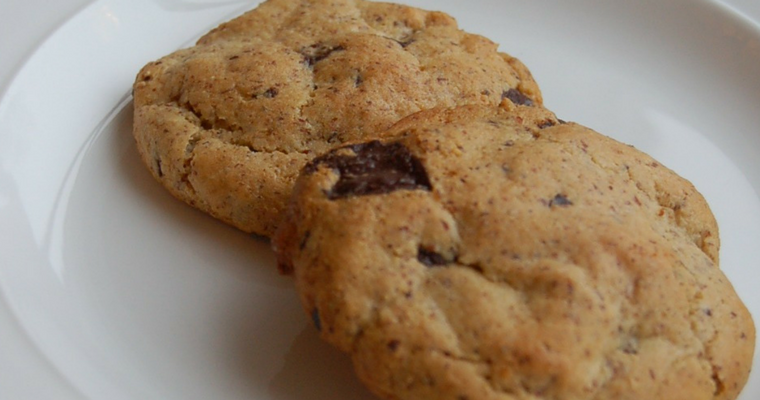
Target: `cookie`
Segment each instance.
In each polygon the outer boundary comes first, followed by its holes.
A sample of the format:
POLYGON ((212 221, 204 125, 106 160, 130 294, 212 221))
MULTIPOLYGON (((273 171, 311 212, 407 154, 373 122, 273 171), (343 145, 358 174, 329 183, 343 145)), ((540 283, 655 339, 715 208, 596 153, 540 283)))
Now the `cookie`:
POLYGON ((660 400, 735 399, 748 378, 756 334, 750 315, 719 267, 719 234, 715 220, 706 202, 693 185, 644 153, 579 125, 562 121, 540 108, 467 106, 454 109, 425 111, 402 120, 379 139, 345 145, 310 161, 298 179, 287 215, 273 241, 282 270, 292 274, 304 307, 323 339, 351 355, 358 377, 384 399, 486 400, 491 399, 633 399, 660 400))
POLYGON ((479 35, 464 33, 450 15, 400 5, 356 0, 269 0, 251 11, 212 30, 191 48, 183 49, 146 65, 139 73, 134 84, 134 135, 140 156, 155 177, 177 198, 245 231, 269 236, 274 232, 300 169, 318 154, 342 143, 369 138, 411 113, 434 107, 507 102, 541 105, 541 92, 527 68, 517 59, 499 52, 495 43, 479 35))

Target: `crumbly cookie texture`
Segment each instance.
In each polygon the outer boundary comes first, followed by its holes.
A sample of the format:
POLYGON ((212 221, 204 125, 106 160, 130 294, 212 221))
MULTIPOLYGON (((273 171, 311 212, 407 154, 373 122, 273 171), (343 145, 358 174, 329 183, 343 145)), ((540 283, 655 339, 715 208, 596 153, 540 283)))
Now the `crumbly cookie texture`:
POLYGON ((351 355, 357 374, 376 393, 385 399, 658 400, 735 399, 748 378, 756 336, 752 318, 718 265, 718 228, 708 205, 693 185, 642 152, 574 123, 566 123, 539 107, 467 107, 450 110, 429 110, 404 119, 388 131, 384 139, 348 145, 311 160, 299 179, 286 218, 273 241, 282 270, 293 274, 303 305, 325 340, 351 355))
POLYGON ((242 230, 268 236, 274 232, 300 169, 314 156, 344 142, 368 138, 414 112, 438 106, 507 102, 541 105, 542 96, 528 69, 517 59, 498 51, 495 43, 483 37, 461 31, 452 17, 440 12, 426 11, 401 5, 354 0, 268 0, 255 9, 212 30, 192 46, 145 65, 134 82, 134 134, 141 157, 152 173, 174 196, 242 230))

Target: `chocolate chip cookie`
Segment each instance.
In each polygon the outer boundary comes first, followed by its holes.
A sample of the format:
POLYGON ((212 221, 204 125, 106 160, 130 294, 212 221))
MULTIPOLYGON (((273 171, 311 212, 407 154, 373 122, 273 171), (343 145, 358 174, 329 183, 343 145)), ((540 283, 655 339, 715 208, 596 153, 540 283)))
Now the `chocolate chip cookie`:
POLYGON ((498 51, 495 43, 483 37, 461 31, 452 17, 441 12, 427 11, 401 5, 354 0, 268 0, 255 9, 212 30, 192 46, 145 65, 134 82, 134 135, 141 158, 155 177, 176 197, 245 231, 270 236, 277 225, 299 170, 314 156, 345 142, 368 138, 409 114, 433 107, 506 102, 541 105, 542 96, 528 69, 515 58, 498 51))
POLYGON ((547 399, 633 399, 660 400, 735 399, 748 378, 756 335, 751 317, 718 265, 719 236, 717 224, 706 202, 693 185, 644 153, 579 125, 562 121, 546 110, 505 104, 502 108, 474 106, 420 112, 397 123, 379 139, 345 145, 311 160, 296 183, 292 203, 274 241, 282 271, 292 273, 303 304, 323 339, 351 355, 358 376, 378 395, 387 399, 547 399))

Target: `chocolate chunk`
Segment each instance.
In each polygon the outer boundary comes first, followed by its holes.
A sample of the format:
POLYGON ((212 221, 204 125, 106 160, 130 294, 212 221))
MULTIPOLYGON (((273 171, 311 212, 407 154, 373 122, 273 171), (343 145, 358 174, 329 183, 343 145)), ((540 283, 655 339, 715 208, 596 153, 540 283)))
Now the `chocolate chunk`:
POLYGON ((373 141, 344 147, 354 151, 354 156, 337 154, 337 149, 315 159, 304 168, 305 173, 314 173, 320 164, 337 171, 340 175, 338 182, 326 193, 328 198, 332 200, 354 196, 383 194, 399 190, 431 190, 432 188, 426 172, 420 161, 412 155, 410 151, 403 144, 396 142, 386 144, 379 141, 373 141))
POLYGON ((301 50, 305 62, 308 67, 313 67, 317 63, 321 61, 330 56, 333 52, 346 50, 343 46, 339 45, 332 47, 326 45, 321 43, 317 43, 301 50))
POLYGON ((423 264, 429 267, 442 266, 449 264, 449 261, 445 259, 442 255, 433 251, 420 247, 418 251, 417 259, 423 264))
POLYGON ((274 88, 269 88, 268 90, 264 92, 263 96, 267 98, 273 98, 277 96, 279 92, 278 89, 274 88))
POLYGON ((556 125, 555 121, 551 120, 546 120, 539 123, 538 126, 539 129, 543 129, 554 126, 556 125))
POLYGON ((314 308, 311 314, 312 321, 315 327, 318 331, 321 331, 322 327, 321 325, 321 321, 318 309, 314 308))
POLYGON ((557 194, 549 203, 550 208, 551 207, 556 206, 569 206, 573 204, 566 196, 561 194, 557 194))
POLYGON ((531 106, 535 105, 534 104, 533 100, 518 90, 510 87, 510 89, 502 93, 502 99, 506 98, 510 100, 514 103, 520 105, 531 106))

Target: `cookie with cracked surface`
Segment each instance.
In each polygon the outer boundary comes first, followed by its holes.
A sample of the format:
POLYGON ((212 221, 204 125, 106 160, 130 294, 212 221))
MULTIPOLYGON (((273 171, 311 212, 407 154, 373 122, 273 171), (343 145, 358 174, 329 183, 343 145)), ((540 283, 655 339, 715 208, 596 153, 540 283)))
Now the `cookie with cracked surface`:
POLYGON ((735 399, 748 378, 755 341, 753 320, 718 265, 718 228, 709 207, 693 185, 642 152, 579 125, 558 120, 552 113, 538 108, 469 106, 450 110, 429 110, 404 119, 389 130, 387 138, 344 146, 312 160, 297 181, 287 215, 273 241, 282 270, 292 274, 306 312, 310 314, 323 339, 351 355, 358 376, 378 395, 387 399, 548 399, 620 399, 659 400, 735 399))
POLYGON ((277 225, 299 170, 314 156, 344 142, 367 138, 412 113, 436 106, 509 102, 541 105, 541 92, 527 68, 518 60, 497 50, 497 45, 486 38, 461 31, 452 17, 440 12, 426 11, 401 5, 354 0, 269 0, 255 9, 212 30, 192 46, 145 65, 134 82, 134 134, 141 157, 152 173, 174 196, 245 231, 270 236, 277 225))

